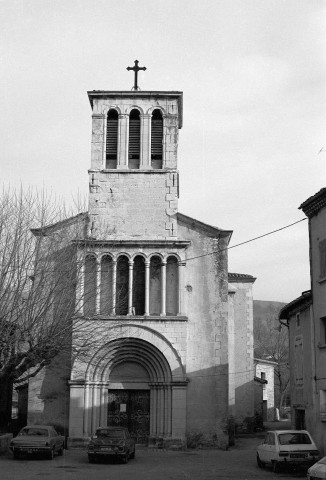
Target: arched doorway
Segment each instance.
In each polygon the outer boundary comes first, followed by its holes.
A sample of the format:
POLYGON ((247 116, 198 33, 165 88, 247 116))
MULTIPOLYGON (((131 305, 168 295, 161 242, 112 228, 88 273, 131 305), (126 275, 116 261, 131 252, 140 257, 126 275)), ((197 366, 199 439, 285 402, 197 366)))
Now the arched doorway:
MULTIPOLYGON (((161 335, 148 328, 134 325, 130 325, 122 327, 113 327, 110 336, 114 337, 113 332, 120 336, 104 344, 99 348, 90 361, 85 372, 85 381, 71 381, 71 397, 80 396, 83 388, 83 437, 90 436, 98 426, 104 426, 110 424, 127 426, 138 443, 156 442, 158 438, 185 438, 186 398, 186 388, 187 382, 183 366, 179 355, 169 342, 161 335)), ((76 418, 72 420, 70 428, 77 432, 76 418)))

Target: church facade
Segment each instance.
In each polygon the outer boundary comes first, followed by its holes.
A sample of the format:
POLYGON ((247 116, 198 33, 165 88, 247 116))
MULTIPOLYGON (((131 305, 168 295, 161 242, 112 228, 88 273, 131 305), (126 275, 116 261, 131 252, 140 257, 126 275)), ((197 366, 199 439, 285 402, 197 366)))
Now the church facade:
MULTIPOLYGON (((76 288, 76 299, 82 306, 80 313, 85 321, 85 335, 94 335, 85 357, 77 357, 64 368, 59 358, 33 379, 29 387, 28 422, 56 424, 66 432, 71 445, 84 444, 99 425, 126 425, 137 443, 165 446, 195 442, 225 448, 229 445, 229 418, 254 416, 252 305, 252 285, 255 279, 249 275, 228 274, 228 247, 232 231, 211 226, 178 212, 179 180, 177 159, 178 137, 182 124, 182 92, 174 91, 89 91, 88 95, 92 111, 92 147, 89 174, 89 207, 85 219, 86 236, 76 241, 82 266, 80 279, 76 288)), ((80 336, 72 338, 73 350, 77 348, 80 336)))

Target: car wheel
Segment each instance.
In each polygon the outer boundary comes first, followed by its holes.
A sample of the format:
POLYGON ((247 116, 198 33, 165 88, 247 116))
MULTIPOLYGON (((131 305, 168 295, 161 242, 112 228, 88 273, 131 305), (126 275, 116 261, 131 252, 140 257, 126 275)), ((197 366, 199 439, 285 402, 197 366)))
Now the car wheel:
POLYGON ((127 464, 129 459, 129 455, 127 452, 122 458, 122 462, 125 464, 127 464))
POLYGON ((259 468, 263 468, 265 467, 265 463, 261 461, 258 452, 257 454, 257 464, 259 468))
POLYGON ((19 459, 20 457, 20 456, 19 452, 15 451, 13 453, 13 458, 15 459, 19 459))
POLYGON ((272 468, 274 473, 279 473, 281 469, 281 467, 279 463, 280 462, 274 461, 272 463, 272 468))

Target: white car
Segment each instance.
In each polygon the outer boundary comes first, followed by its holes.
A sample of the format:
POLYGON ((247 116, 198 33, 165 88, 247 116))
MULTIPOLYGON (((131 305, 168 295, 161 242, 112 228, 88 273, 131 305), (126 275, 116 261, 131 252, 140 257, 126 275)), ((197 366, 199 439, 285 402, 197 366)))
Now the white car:
POLYGON ((304 430, 278 430, 276 431, 268 431, 262 444, 258 445, 257 450, 257 463, 260 468, 264 468, 267 465, 271 465, 275 473, 279 472, 282 466, 289 466, 300 465, 308 468, 319 460, 319 452, 312 438, 308 432, 304 430))
POLYGON ((310 480, 315 480, 326 479, 326 457, 324 457, 321 459, 311 467, 308 470, 307 475, 307 479, 310 480))

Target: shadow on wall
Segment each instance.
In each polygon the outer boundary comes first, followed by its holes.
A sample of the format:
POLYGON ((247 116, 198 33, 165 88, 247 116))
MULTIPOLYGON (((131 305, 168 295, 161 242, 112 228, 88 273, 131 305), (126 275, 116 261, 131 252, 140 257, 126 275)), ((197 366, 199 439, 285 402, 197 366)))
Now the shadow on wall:
POLYGON ((68 383, 71 373, 71 356, 69 352, 63 352, 54 359, 49 366, 45 367, 40 376, 39 380, 35 379, 36 385, 35 392, 39 383, 39 395, 36 394, 35 405, 29 401, 28 424, 43 424, 52 425, 60 435, 68 436, 69 414, 69 387, 68 383))
POLYGON ((187 389, 187 448, 214 447, 224 449, 228 448, 229 444, 229 420, 228 416, 229 412, 228 397, 228 364, 224 364, 187 373, 187 377, 189 381, 187 389))

